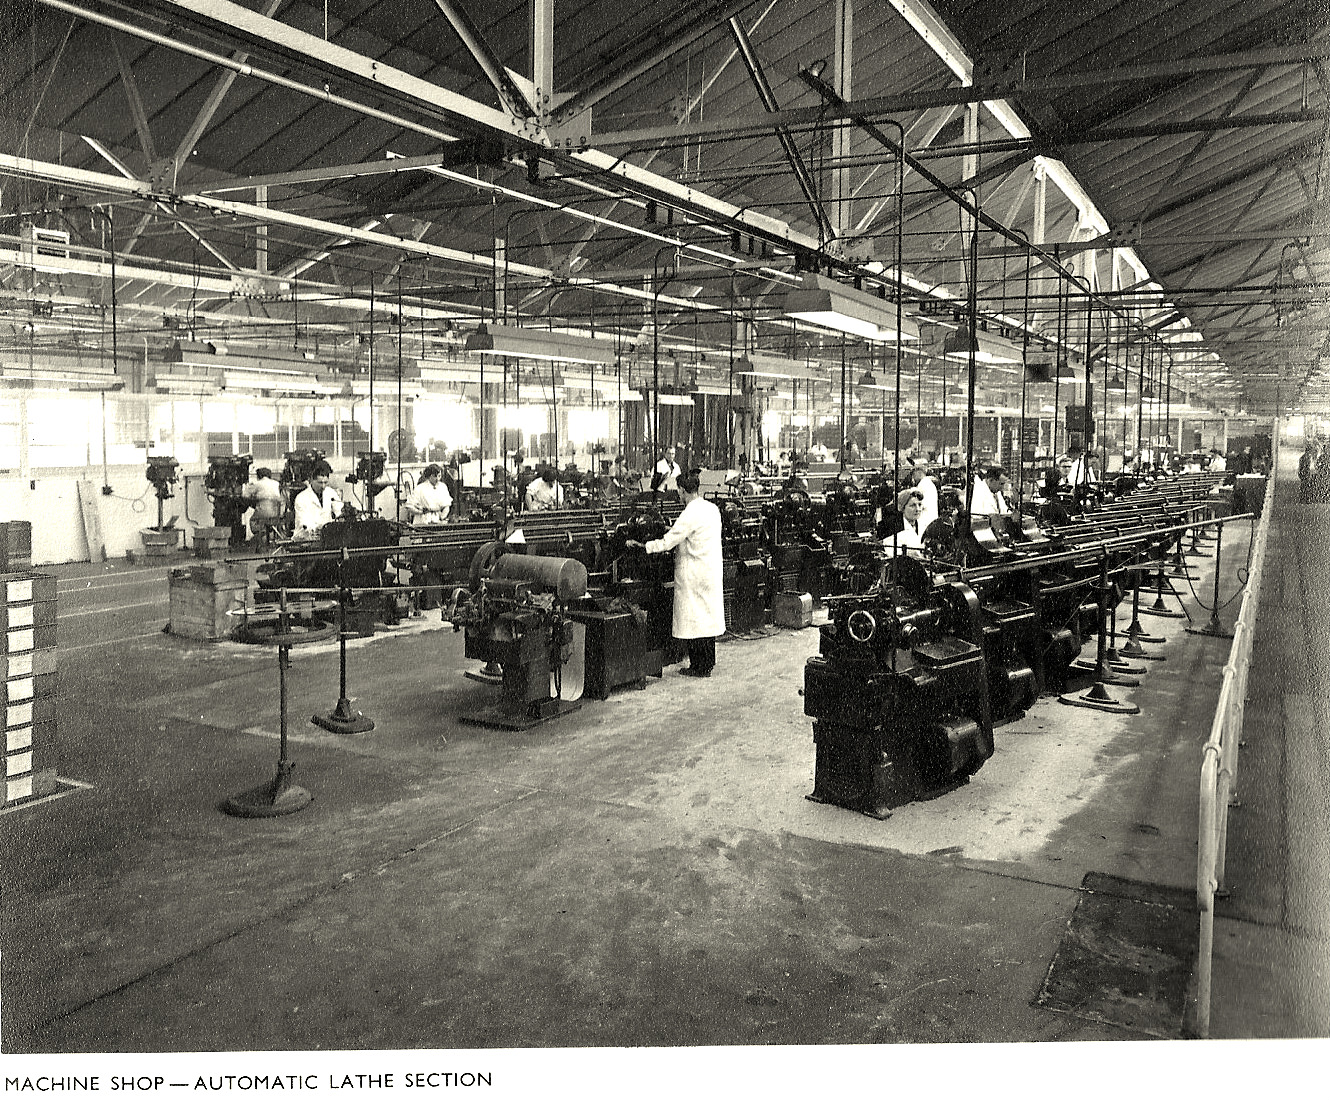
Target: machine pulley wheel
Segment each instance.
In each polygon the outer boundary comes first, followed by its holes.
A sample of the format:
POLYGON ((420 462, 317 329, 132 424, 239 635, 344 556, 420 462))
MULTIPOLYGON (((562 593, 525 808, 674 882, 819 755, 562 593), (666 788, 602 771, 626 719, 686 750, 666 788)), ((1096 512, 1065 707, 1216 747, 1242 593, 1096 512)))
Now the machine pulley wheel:
POLYGON ((469 584, 472 592, 479 591, 482 577, 494 564, 503 553, 505 549, 503 543, 496 541, 490 541, 483 544, 476 552, 470 565, 469 574, 469 584))
POLYGON ((846 620, 846 629, 851 639, 860 644, 864 644, 872 640, 876 633, 877 627, 877 620, 871 612, 863 609, 856 609, 850 613, 846 620))

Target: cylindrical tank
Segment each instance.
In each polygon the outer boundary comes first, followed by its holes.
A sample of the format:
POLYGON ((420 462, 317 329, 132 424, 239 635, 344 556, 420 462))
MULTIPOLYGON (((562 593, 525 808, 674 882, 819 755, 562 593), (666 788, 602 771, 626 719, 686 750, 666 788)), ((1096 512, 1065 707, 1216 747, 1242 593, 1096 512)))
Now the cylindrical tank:
POLYGON ((514 554, 503 554, 491 568, 489 575, 500 579, 525 581, 539 585, 544 591, 554 591, 559 600, 566 601, 585 595, 587 590, 587 568, 575 559, 514 554))

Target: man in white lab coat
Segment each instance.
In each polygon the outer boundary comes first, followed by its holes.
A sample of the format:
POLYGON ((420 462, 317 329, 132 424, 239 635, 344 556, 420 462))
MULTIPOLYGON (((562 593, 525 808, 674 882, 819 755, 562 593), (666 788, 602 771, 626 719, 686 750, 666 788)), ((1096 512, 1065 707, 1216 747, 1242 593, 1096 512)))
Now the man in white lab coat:
POLYGON ((317 538, 322 527, 340 516, 342 502, 338 494, 328 483, 333 470, 326 460, 320 459, 315 464, 309 476, 307 487, 298 494, 294 501, 293 537, 298 540, 313 540, 317 538))
POLYGON ((675 446, 669 446, 663 453, 662 457, 656 466, 652 483, 653 490, 672 492, 676 491, 678 487, 678 480, 682 472, 680 467, 675 460, 676 456, 676 450, 675 446))
POLYGON ((1011 510, 1007 503, 1003 492, 1004 484, 1007 480, 1005 470, 999 466, 991 466, 981 477, 976 476, 973 488, 971 504, 971 514, 992 516, 1009 514, 1011 510))
POLYGON ((1081 452, 1075 457, 1071 465, 1067 479, 1074 491, 1084 486, 1097 486, 1101 479, 1100 474, 1098 456, 1092 453, 1081 452))
POLYGON ((715 505, 701 496, 698 474, 691 472, 678 478, 678 485, 686 507, 663 538, 645 544, 628 539, 628 548, 643 548, 651 555, 675 549, 673 621, 672 635, 686 642, 690 664, 680 672, 684 675, 709 678, 715 665, 715 641, 726 629, 723 601, 722 530, 720 512, 715 505))

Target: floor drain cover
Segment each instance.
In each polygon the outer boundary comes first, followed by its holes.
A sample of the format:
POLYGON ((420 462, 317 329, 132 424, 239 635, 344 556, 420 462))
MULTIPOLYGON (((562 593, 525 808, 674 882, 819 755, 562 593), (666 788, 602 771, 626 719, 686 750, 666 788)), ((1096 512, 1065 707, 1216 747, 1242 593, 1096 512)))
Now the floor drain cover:
POLYGON ((1197 955, 1198 917, 1194 894, 1186 889, 1154 885, 1091 871, 1082 880, 1080 897, 1034 1005, 1168 1039, 1183 1038, 1188 1000, 1197 955))

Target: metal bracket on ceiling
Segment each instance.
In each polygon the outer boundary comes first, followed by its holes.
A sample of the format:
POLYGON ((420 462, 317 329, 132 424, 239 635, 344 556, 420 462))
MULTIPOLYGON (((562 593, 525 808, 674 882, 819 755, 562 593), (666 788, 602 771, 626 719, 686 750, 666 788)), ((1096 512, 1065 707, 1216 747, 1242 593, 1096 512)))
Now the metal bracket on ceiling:
POLYGON ((1111 226, 1104 236, 1106 247, 1115 248, 1131 247, 1140 243, 1142 238, 1142 221, 1134 221, 1127 223, 1111 226))

